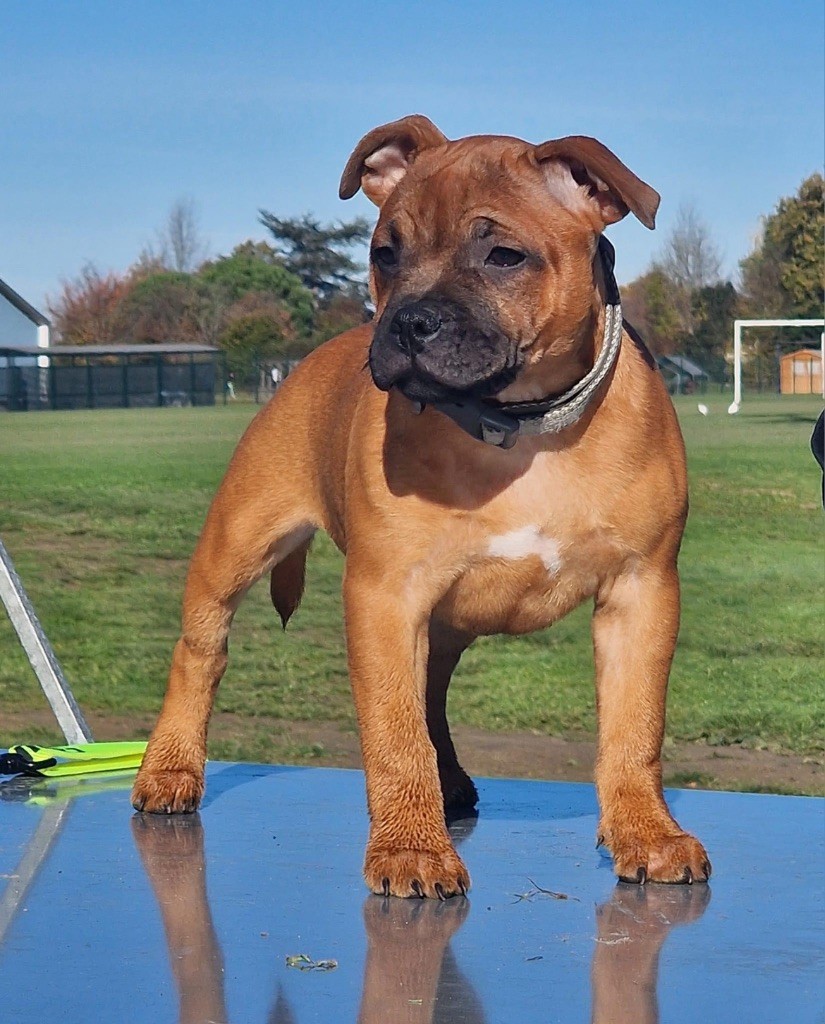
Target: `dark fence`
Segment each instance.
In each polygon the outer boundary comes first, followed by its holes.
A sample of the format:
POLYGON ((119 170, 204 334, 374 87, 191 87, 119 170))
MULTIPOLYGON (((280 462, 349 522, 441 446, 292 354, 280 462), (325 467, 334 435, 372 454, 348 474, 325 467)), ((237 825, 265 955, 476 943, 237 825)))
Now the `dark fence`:
POLYGON ((12 354, 9 349, 0 354, 0 407, 10 411, 214 405, 217 391, 223 390, 223 374, 217 363, 217 353, 210 351, 119 352, 102 354, 59 354, 53 348, 47 358, 12 354), (38 359, 48 365, 38 365, 38 359))

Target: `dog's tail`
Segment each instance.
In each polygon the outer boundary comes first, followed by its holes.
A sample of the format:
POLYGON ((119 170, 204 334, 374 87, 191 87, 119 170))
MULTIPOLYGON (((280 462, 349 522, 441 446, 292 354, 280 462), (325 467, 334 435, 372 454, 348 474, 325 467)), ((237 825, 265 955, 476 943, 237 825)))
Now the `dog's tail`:
POLYGON ((290 618, 298 608, 304 592, 306 560, 311 543, 311 538, 295 549, 272 569, 270 579, 270 594, 272 602, 281 619, 284 630, 290 618))

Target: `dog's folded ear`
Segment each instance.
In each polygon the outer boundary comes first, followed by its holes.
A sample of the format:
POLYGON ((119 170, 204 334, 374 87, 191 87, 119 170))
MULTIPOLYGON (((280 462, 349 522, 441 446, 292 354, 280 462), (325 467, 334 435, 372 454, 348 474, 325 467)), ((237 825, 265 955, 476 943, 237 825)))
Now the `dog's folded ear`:
POLYGON ((546 142, 536 147, 533 154, 561 202, 572 204, 588 203, 602 221, 602 226, 617 222, 631 212, 649 229, 655 228, 655 217, 660 201, 659 194, 627 168, 611 151, 596 139, 580 136, 571 136, 546 142))
POLYGON ((349 159, 342 175, 339 192, 340 199, 350 199, 361 188, 370 200, 380 207, 406 173, 410 165, 421 150, 448 142, 447 137, 424 115, 410 115, 394 122, 375 128, 362 138, 349 159))

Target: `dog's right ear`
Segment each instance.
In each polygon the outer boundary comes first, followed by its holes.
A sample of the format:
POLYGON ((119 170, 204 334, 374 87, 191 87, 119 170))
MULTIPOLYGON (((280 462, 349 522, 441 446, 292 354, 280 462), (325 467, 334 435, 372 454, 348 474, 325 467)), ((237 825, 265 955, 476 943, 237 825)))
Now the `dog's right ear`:
POLYGON ((447 137, 425 116, 415 114, 373 129, 359 143, 350 157, 344 170, 339 189, 340 199, 350 199, 361 188, 370 200, 380 208, 392 192, 420 151, 446 143, 447 137))

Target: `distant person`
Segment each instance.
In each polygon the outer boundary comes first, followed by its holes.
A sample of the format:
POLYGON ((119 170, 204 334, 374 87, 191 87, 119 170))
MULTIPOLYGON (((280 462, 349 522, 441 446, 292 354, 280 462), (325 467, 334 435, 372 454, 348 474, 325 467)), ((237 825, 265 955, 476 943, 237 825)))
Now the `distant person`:
POLYGON ((273 366, 271 370, 271 378, 273 390, 277 390, 278 387, 283 380, 283 373, 279 366, 273 366))
POLYGON ((230 373, 226 383, 226 388, 228 395, 230 399, 235 400, 237 396, 236 396, 234 380, 234 374, 230 373))

